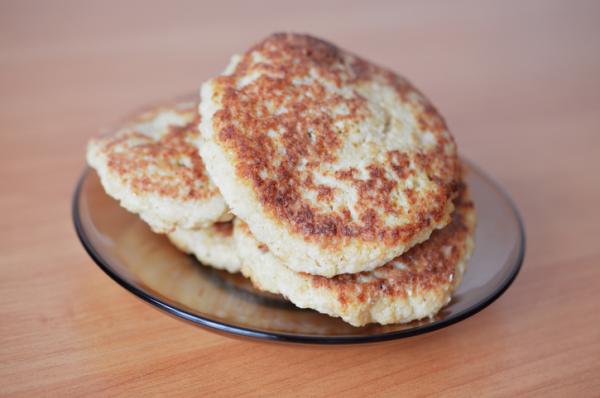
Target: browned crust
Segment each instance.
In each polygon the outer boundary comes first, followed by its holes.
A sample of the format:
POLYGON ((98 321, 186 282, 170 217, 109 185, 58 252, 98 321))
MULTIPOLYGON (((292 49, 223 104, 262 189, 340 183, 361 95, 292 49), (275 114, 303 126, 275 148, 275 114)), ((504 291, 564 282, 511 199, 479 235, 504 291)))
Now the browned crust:
POLYGON ((408 81, 392 72, 344 52, 332 44, 306 35, 274 34, 245 53, 231 75, 220 76, 214 80, 214 97, 223 107, 213 115, 212 123, 216 140, 236 158, 236 174, 250 184, 266 213, 273 219, 285 224, 289 231, 322 245, 339 243, 349 237, 369 242, 381 242, 389 246, 410 242, 421 232, 444 221, 449 203, 455 195, 459 172, 456 154, 446 155, 444 148, 447 144, 454 146, 443 119, 435 109, 408 81), (292 84, 293 79, 307 76, 311 68, 339 87, 371 80, 378 80, 392 85, 403 102, 411 105, 417 115, 418 124, 434 133, 437 143, 432 151, 410 154, 391 151, 387 155, 397 176, 403 180, 412 172, 407 166, 412 162, 426 172, 434 187, 419 198, 402 184, 386 175, 381 164, 368 165, 369 179, 356 179, 351 168, 338 172, 337 178, 350 180, 358 191, 360 207, 357 218, 352 218, 347 208, 329 212, 321 211, 302 199, 299 191, 309 189, 317 191, 317 201, 332 200, 337 193, 329 186, 316 186, 310 178, 310 171, 322 164, 335 161, 345 131, 338 131, 334 123, 342 118, 353 121, 363 121, 366 112, 365 99, 356 92, 349 98, 330 92, 318 81, 301 88, 292 84), (388 227, 374 209, 383 209, 384 214, 403 214, 409 222, 388 227), (282 162, 273 162, 280 150, 274 140, 266 133, 270 130, 283 132, 277 136, 285 149, 285 157, 282 162), (393 190, 404 190, 410 205, 405 207, 390 201, 393 190), (242 88, 237 87, 239 79, 256 71, 266 74, 242 88), (326 110, 343 103, 350 112, 346 115, 334 115, 326 110), (269 111, 269 106, 287 108, 286 112, 275 114, 269 111), (305 172, 298 172, 302 160, 308 160, 305 172), (255 62, 252 54, 259 54, 267 61, 255 62))
POLYGON ((215 232, 223 237, 231 237, 233 234, 233 221, 228 221, 226 222, 218 222, 213 224, 212 227, 215 232))
POLYGON ((474 210, 474 206, 465 187, 461 183, 459 196, 455 201, 456 210, 453 214, 453 219, 445 228, 435 231, 428 240, 414 247, 407 252, 374 271, 339 275, 332 278, 326 278, 321 276, 302 274, 309 279, 314 287, 335 291, 341 304, 356 302, 362 303, 368 300, 374 301, 379 297, 406 297, 407 286, 421 293, 447 285, 452 285, 457 265, 468 249, 468 238, 473 235, 475 225, 472 219, 474 210), (398 269, 393 266, 398 262, 404 263, 406 269, 398 269), (372 279, 365 282, 365 278, 372 279))
POLYGON ((203 200, 218 194, 218 190, 210 181, 201 158, 194 143, 198 139, 199 133, 198 129, 199 117, 197 113, 197 103, 191 102, 186 106, 181 108, 181 104, 163 105, 145 111, 124 122, 125 128, 115 135, 101 140, 101 153, 106 156, 108 169, 126 183, 137 194, 155 194, 165 198, 184 200, 203 200), (186 126, 170 126, 169 131, 157 140, 147 136, 136 130, 136 124, 149 121, 164 111, 174 111, 190 119, 186 126), (180 163, 181 158, 189 158, 189 164, 180 163), (136 138, 135 144, 130 143, 131 138, 136 138), (127 150, 117 150, 125 145, 127 150), (150 172, 152 168, 161 172, 150 172))

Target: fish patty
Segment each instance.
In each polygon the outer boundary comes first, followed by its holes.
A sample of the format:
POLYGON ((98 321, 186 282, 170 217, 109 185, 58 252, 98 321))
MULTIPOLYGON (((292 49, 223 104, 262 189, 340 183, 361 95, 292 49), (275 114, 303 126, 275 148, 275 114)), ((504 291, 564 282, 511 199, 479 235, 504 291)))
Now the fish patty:
POLYGON ((460 173, 456 147, 443 119, 430 102, 405 78, 343 50, 330 43, 310 36, 293 34, 273 34, 240 56, 235 56, 223 74, 204 83, 201 89, 201 136, 197 142, 209 174, 218 186, 233 213, 246 223, 254 236, 295 271, 327 276, 371 270, 381 266, 429 237, 430 233, 449 224, 460 173))

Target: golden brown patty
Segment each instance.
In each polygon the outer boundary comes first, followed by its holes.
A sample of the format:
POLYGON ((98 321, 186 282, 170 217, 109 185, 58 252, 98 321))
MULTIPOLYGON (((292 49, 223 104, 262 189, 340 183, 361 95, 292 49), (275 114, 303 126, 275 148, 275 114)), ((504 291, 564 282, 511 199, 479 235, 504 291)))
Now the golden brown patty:
POLYGON ((443 119, 427 99, 403 77, 342 50, 327 42, 306 35, 274 34, 234 59, 223 75, 209 81, 202 86, 200 151, 207 164, 207 169, 235 214, 247 223, 253 234, 294 270, 329 276, 341 273, 375 269, 428 237, 432 231, 448 224, 459 174, 456 147, 443 119))
POLYGON ((340 317, 352 325, 359 326, 373 322, 384 324, 409 322, 413 320, 435 315, 450 299, 451 294, 460 282, 468 259, 472 251, 476 217, 474 207, 465 189, 455 202, 456 207, 451 224, 434 232, 429 239, 381 267, 369 272, 339 275, 331 278, 295 272, 286 267, 261 244, 254 239, 246 224, 236 219, 234 234, 242 262, 242 272, 251 279, 258 288, 275 293, 281 293, 300 308, 311 308, 332 316, 340 317))
POLYGON ((155 107, 136 115, 125 121, 113 135, 89 141, 87 154, 88 162, 96 170, 107 193, 120 201, 122 206, 132 212, 137 213, 157 232, 170 232, 178 228, 195 229, 208 226, 214 222, 231 218, 224 200, 206 172, 195 143, 199 135, 197 127, 199 121, 197 109, 198 103, 194 101, 184 100, 178 102, 155 107))

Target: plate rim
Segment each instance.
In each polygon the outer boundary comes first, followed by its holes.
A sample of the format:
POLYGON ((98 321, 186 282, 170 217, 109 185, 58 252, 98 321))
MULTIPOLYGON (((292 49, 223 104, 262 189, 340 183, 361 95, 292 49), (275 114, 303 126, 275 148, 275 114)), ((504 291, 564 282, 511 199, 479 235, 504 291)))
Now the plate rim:
POLYGON ((503 188, 477 166, 470 161, 461 159, 468 167, 486 180, 502 197, 508 204, 518 224, 518 229, 520 248, 515 264, 508 277, 494 289, 493 293, 452 317, 412 328, 379 334, 354 336, 354 335, 327 336, 274 332, 233 325, 190 312, 155 296, 148 292, 130 283, 105 260, 92 244, 84 229, 81 220, 79 202, 82 188, 87 176, 92 172, 92 167, 86 166, 78 179, 71 203, 71 213, 75 230, 80 242, 88 254, 100 269, 121 286, 134 295, 158 309, 170 315, 201 327, 206 330, 231 337, 244 337, 264 341, 290 343, 329 345, 339 345, 373 343, 405 338, 435 331, 452 325, 476 314, 496 301, 512 284, 518 275, 522 267, 526 250, 526 238, 523 220, 513 200, 503 188))

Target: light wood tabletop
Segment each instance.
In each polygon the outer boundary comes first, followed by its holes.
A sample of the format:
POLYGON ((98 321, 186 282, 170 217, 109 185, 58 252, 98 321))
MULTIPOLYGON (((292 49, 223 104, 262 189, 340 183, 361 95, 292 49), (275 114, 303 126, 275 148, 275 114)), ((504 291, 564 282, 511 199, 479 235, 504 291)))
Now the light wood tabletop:
POLYGON ((0 2, 0 208, 0 396, 441 396, 600 396, 600 3, 592 1, 549 1, 400 3, 384 2, 219 2, 203 5, 192 2, 55 2, 0 2), (523 215, 527 234, 527 252, 522 271, 510 289, 491 306, 467 320, 432 333, 381 344, 327 348, 270 344, 226 338, 168 317, 138 299, 112 281, 89 258, 76 237, 70 215, 71 196, 84 164, 86 140, 141 105, 195 90, 202 81, 219 72, 230 58, 272 31, 303 31, 325 38, 408 77, 429 96, 445 116, 464 156, 477 164, 507 189, 523 215))

